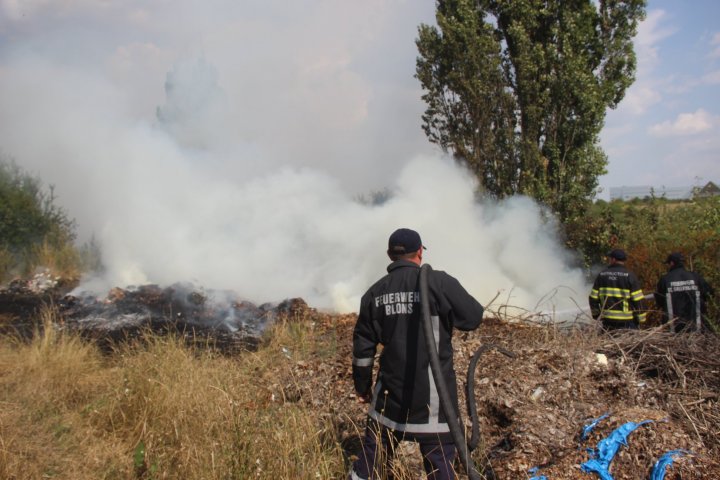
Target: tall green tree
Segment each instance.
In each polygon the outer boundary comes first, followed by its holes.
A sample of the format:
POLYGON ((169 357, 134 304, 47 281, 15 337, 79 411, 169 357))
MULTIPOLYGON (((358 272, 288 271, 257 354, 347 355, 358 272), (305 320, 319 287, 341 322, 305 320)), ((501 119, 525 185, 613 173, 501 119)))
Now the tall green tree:
POLYGON ((429 139, 451 153, 474 172, 487 193, 500 198, 515 192, 530 195, 553 209, 563 221, 578 221, 596 192, 599 176, 604 173, 607 159, 599 144, 599 135, 604 123, 606 109, 616 107, 633 81, 636 63, 632 40, 645 13, 645 0, 438 0, 436 14, 437 26, 421 25, 416 43, 419 51, 416 74, 426 92, 422 97, 428 106, 423 116, 423 127, 429 139))

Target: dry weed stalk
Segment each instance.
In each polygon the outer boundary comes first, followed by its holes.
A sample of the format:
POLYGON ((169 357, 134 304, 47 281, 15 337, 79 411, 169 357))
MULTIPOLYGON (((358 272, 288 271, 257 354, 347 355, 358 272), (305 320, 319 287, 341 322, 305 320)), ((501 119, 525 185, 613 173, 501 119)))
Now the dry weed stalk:
POLYGON ((667 324, 649 329, 636 332, 622 332, 612 336, 612 343, 606 343, 604 347, 609 350, 616 350, 643 376, 659 380, 663 385, 665 407, 675 417, 687 420, 693 430, 708 450, 716 454, 720 453, 720 440, 717 429, 720 412, 719 396, 720 386, 720 359, 717 354, 720 349, 720 338, 712 334, 685 333, 675 334, 667 324))

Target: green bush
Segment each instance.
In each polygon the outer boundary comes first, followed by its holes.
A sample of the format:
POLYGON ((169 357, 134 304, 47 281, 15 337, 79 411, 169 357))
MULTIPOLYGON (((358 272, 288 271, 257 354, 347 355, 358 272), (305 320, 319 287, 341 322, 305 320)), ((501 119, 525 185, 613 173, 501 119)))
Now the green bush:
POLYGON ((52 186, 46 189, 38 178, 32 176, 25 172, 12 161, 0 158, 0 281, 12 275, 26 275, 39 266, 50 268, 60 275, 78 275, 79 257, 73 245, 75 237, 75 224, 63 209, 55 204, 56 197, 52 186))
MULTIPOLYGON (((686 201, 672 201, 656 197, 628 202, 616 200, 611 202, 597 201, 584 220, 575 225, 566 225, 569 246, 579 249, 584 255, 587 266, 604 262, 604 255, 611 248, 622 248, 628 252, 628 267, 638 275, 646 293, 654 292, 658 279, 667 271, 663 261, 670 252, 679 251, 686 255, 686 267, 701 274, 716 290, 720 290, 720 196, 686 201)), ((720 315, 719 305, 711 305, 710 315, 716 322, 720 315)))

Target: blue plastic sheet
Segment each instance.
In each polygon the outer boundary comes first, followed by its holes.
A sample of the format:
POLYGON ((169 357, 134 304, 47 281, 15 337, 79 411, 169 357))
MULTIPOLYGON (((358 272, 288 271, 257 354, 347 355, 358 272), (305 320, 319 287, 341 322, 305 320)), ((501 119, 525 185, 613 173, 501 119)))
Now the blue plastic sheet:
POLYGON ((581 469, 587 473, 595 473, 603 480, 614 480, 612 476, 609 472, 609 466, 621 445, 627 445, 627 437, 636 429, 642 425, 652 422, 650 419, 639 423, 632 422, 628 422, 622 425, 615 430, 607 437, 599 442, 596 448, 591 451, 591 459, 585 462, 581 465, 581 469))
POLYGON ((581 440, 584 441, 586 440, 593 429, 604 419, 609 417, 609 413, 607 413, 595 419, 590 423, 584 426, 582 431, 581 440))
MULTIPOLYGON (((540 476, 534 476, 529 479, 530 480, 548 480, 546 476, 542 475, 538 475, 540 476)), ((538 467, 534 467, 530 469, 529 470, 528 474, 533 474, 538 472, 541 469, 538 467)))
POLYGON ((666 472, 666 468, 672 464, 675 456, 680 456, 691 452, 684 450, 680 449, 678 450, 674 450, 667 452, 661 456, 655 464, 652 471, 650 476, 650 480, 663 480, 666 472))

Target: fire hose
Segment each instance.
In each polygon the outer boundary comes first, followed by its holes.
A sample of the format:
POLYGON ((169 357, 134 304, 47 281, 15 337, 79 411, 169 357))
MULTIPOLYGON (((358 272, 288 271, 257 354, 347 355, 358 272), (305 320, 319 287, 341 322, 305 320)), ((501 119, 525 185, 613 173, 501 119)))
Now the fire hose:
POLYGON ((507 356, 514 357, 512 353, 500 347, 490 344, 483 345, 475 352, 469 365, 467 374, 466 395, 468 413, 472 421, 472 432, 470 442, 466 442, 464 433, 460 423, 459 415, 455 410, 446 381, 443 375, 433 329, 430 309, 428 279, 428 273, 432 268, 426 264, 421 267, 419 279, 423 329, 426 345, 429 355, 431 369, 443 412, 447 421, 451 437, 470 480, 495 479, 491 468, 485 468, 486 476, 480 473, 470 458, 470 452, 476 448, 479 442, 479 428, 474 391, 474 374, 477 363, 482 353, 492 349, 496 349, 507 356))

